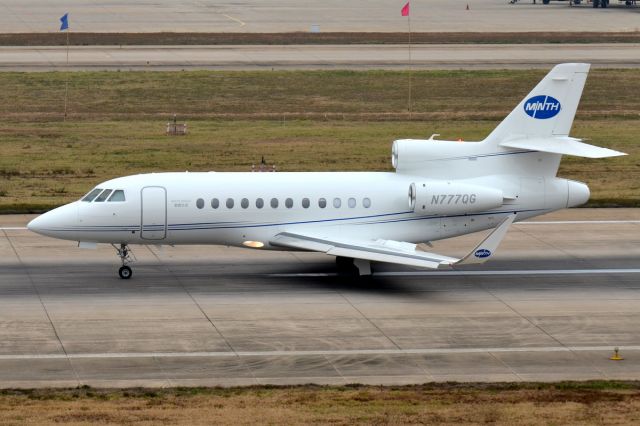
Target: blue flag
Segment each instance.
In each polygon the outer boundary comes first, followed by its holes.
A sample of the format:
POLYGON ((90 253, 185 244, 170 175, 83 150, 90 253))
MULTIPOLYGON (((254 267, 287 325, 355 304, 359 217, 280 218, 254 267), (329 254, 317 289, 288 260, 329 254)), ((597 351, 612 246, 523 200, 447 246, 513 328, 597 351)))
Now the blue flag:
POLYGON ((60 31, 66 30, 69 28, 68 19, 68 13, 65 13, 60 19, 61 24, 60 31))

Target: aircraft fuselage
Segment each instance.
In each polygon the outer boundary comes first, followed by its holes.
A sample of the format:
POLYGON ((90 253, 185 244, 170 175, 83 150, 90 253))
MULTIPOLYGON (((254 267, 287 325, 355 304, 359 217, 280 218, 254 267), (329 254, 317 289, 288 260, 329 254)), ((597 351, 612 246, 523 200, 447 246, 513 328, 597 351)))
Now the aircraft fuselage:
POLYGON ((234 246, 248 246, 247 242, 262 242, 265 249, 279 249, 268 244, 269 240, 280 232, 312 229, 326 236, 397 239, 417 243, 451 237, 494 227, 504 216, 515 212, 519 220, 567 207, 569 186, 589 196, 585 185, 563 179, 508 176, 489 176, 466 180, 462 191, 445 189, 429 196, 425 202, 435 204, 411 208, 407 193, 412 183, 425 181, 425 177, 379 172, 293 173, 165 173, 138 175, 115 179, 99 185, 99 189, 124 190, 126 201, 77 201, 54 210, 30 223, 30 228, 40 233, 58 238, 87 242, 123 244, 214 244, 234 246), (477 211, 470 203, 479 199, 473 188, 499 188, 507 197, 499 207, 477 211), (456 212, 452 214, 441 214, 442 209, 456 212))

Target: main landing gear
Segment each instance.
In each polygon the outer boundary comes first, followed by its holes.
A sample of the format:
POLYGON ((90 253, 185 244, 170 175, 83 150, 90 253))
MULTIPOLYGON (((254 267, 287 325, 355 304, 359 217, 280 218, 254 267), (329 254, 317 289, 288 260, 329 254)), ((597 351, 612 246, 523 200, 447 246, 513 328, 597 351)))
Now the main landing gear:
POLYGON ((336 259, 336 264, 339 275, 340 274, 359 276, 372 276, 372 271, 370 261, 359 259, 355 259, 346 257, 338 256, 336 259))
POLYGON ((118 271, 118 273, 121 279, 130 279, 133 273, 131 268, 127 264, 133 262, 132 251, 129 249, 127 244, 120 244, 119 249, 116 245, 112 244, 112 245, 116 250, 118 257, 120 257, 122 264, 118 271))

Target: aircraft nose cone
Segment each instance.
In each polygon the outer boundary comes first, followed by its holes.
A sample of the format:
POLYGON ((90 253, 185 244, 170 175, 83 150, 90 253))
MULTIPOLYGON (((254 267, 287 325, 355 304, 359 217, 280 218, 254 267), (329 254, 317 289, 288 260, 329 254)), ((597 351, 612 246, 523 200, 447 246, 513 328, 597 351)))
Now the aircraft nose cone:
POLYGON ((37 217, 30 221, 27 225, 27 227, 30 231, 38 233, 43 227, 43 218, 44 214, 37 217))
POLYGON ((27 228, 32 231, 39 234, 53 237, 64 238, 69 229, 77 224, 77 206, 73 203, 55 209, 36 217, 27 224, 27 228))
POLYGON ((52 211, 42 214, 32 220, 27 224, 27 228, 31 231, 39 234, 46 235, 50 235, 52 231, 53 231, 60 227, 62 224, 60 220, 56 220, 56 216, 59 216, 55 210, 52 211))

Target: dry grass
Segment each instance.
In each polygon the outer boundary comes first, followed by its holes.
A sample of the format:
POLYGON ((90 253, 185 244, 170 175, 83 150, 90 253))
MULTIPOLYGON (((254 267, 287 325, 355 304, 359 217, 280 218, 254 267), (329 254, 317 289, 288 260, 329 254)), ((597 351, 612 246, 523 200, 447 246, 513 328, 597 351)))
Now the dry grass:
MULTIPOLYGON (((276 44, 280 45, 297 44, 372 44, 407 43, 407 32, 326 32, 318 33, 300 32, 278 33, 95 33, 74 32, 69 39, 72 45, 245 45, 276 44)), ((415 32, 411 34, 413 43, 500 43, 506 44, 533 43, 629 43, 640 42, 640 32, 626 31, 624 32, 497 32, 415 32)), ((66 45, 66 35, 62 33, 16 33, 12 34, 0 34, 0 45, 11 46, 59 46, 66 45)))
MULTIPOLYGON (((65 123, 15 123, 1 130, 2 154, 0 158, 0 212, 41 211, 77 198, 101 181, 118 176, 153 171, 246 171, 264 155, 268 162, 276 164, 281 171, 334 171, 343 170, 366 171, 390 171, 390 146, 393 139, 403 137, 426 137, 432 133, 442 133, 443 138, 471 140, 483 138, 496 123, 481 121, 460 121, 396 122, 289 121, 285 123, 274 121, 190 121, 191 133, 185 137, 168 137, 163 134, 165 121, 112 121, 65 123)), ((640 133, 640 121, 612 120, 576 122, 574 135, 592 138, 592 143, 628 152, 631 156, 598 160, 570 157, 563 159, 560 175, 587 182, 592 188, 592 205, 618 205, 635 206, 640 204, 640 147, 635 136, 640 133)))
POLYGON ((432 384, 419 386, 387 387, 354 386, 344 387, 299 386, 295 387, 258 387, 223 389, 207 388, 152 390, 139 389, 125 390, 95 390, 86 388, 73 390, 7 391, 0 394, 0 425, 37 424, 190 424, 333 424, 340 425, 363 424, 482 424, 511 425, 515 424, 538 425, 562 424, 597 425, 607 424, 630 425, 640 423, 640 390, 637 383, 588 382, 584 383, 539 384, 432 384))
MULTIPOLYGON (((476 140, 486 136, 545 72, 539 71, 428 71, 414 73, 414 113, 411 121, 407 120, 405 91, 397 89, 406 83, 407 73, 378 71, 266 72, 82 72, 70 74, 70 121, 60 121, 65 73, 0 73, 0 112, 5 118, 0 128, 0 212, 42 211, 79 197, 95 184, 116 176, 153 171, 245 171, 263 155, 284 171, 390 170, 389 152, 392 139, 408 137, 423 138, 433 133, 442 133, 442 138, 476 140), (175 111, 189 123, 190 135, 182 138, 164 137, 164 126, 175 111)), ((640 149, 637 138, 640 133, 640 90, 632 70, 596 70, 588 82, 572 134, 591 139, 592 143, 628 152, 628 157, 600 160, 565 158, 560 175, 587 182, 593 189, 592 205, 640 205, 640 149)))
MULTIPOLYGON (((407 91, 409 74, 405 71, 254 71, 236 72, 185 71, 181 72, 88 72, 0 73, 0 115, 7 121, 62 121, 65 81, 69 81, 69 114, 72 121, 113 119, 124 120, 158 118, 166 119, 174 113, 187 118, 256 119, 308 118, 313 119, 336 118, 350 120, 405 120, 407 116, 407 91)), ((543 70, 483 70, 479 71, 415 71, 411 74, 414 120, 498 120, 503 118, 547 72, 543 70)), ((615 118, 636 119, 640 118, 640 87, 637 83, 637 71, 632 69, 592 70, 578 112, 578 118, 615 118)))

